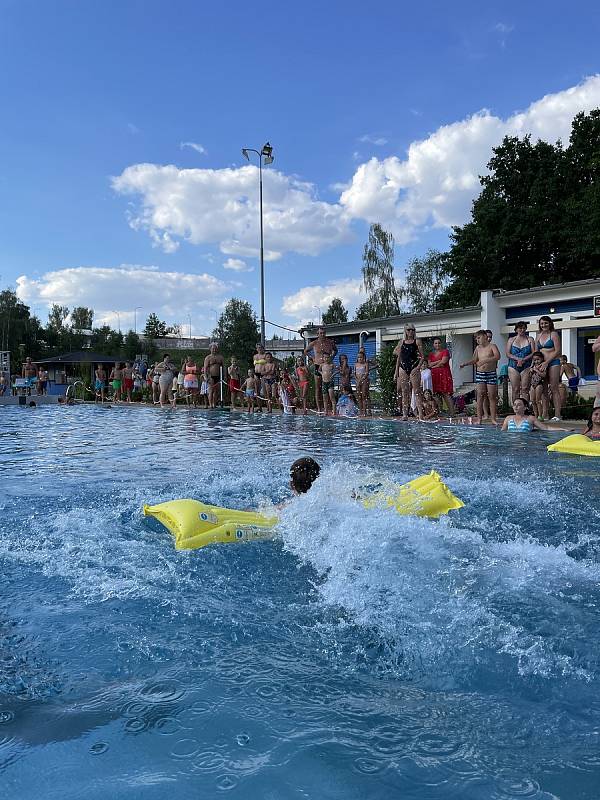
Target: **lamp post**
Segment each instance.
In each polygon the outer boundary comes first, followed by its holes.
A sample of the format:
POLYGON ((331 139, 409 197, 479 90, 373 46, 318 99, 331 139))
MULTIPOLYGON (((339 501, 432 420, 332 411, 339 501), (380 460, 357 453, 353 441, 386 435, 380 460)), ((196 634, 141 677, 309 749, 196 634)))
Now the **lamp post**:
POLYGON ((120 312, 118 311, 113 312, 116 313, 118 321, 118 330, 119 334, 121 332, 120 319, 120 312))
POLYGON ((319 315, 319 325, 322 325, 322 316, 321 307, 316 305, 313 305, 313 308, 317 310, 319 315))
POLYGON ((261 299, 261 315, 260 319, 261 331, 261 343, 264 348, 265 342, 265 315, 264 270, 264 247, 263 224, 263 192, 262 171, 263 165, 266 166, 274 162, 274 158, 272 153, 274 148, 267 141, 260 151, 252 148, 243 148, 242 153, 245 158, 250 161, 249 153, 257 153, 259 161, 259 194, 260 216, 260 277, 261 299))
POLYGON ((137 333, 137 310, 141 310, 143 308, 141 307, 135 307, 134 310, 134 333, 138 334, 137 333))
POLYGON ((189 337, 191 340, 192 336, 192 327, 191 316, 189 313, 187 317, 188 318, 189 328, 189 337))

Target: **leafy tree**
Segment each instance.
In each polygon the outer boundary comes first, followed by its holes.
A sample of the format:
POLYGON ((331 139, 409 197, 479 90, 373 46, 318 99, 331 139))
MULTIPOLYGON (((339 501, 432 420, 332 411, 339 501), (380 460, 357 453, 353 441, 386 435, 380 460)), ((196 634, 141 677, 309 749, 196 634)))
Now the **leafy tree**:
POLYGON ((144 348, 143 347, 139 336, 134 331, 130 330, 126 335, 124 339, 123 348, 124 356, 126 360, 133 361, 137 355, 142 353, 144 348))
POLYGON ((148 316, 143 334, 150 339, 165 337, 172 330, 167 326, 166 322, 159 320, 158 316, 154 313, 152 313, 148 316))
POLYGON ((48 320, 48 327, 57 332, 59 332, 63 330, 65 326, 64 324, 69 314, 69 310, 67 306, 62 306, 58 304, 53 304, 49 313, 48 320))
POLYGON ((222 352, 225 357, 236 356, 243 366, 251 364, 256 344, 260 337, 256 316, 250 304, 245 301, 233 297, 227 304, 219 318, 216 328, 213 332, 213 337, 220 339, 222 352))
POLYGON ((407 264, 404 294, 408 301, 409 311, 416 313, 424 313, 433 311, 438 307, 439 299, 449 282, 446 261, 447 255, 430 248, 422 258, 414 257, 407 264))
POLYGON ((396 383, 394 378, 396 358, 393 353, 394 345, 388 345, 383 347, 377 357, 377 370, 379 378, 381 404, 385 412, 390 413, 394 413, 397 405, 396 394, 396 383))
POLYGON ((482 190, 472 207, 471 220, 463 226, 455 227, 451 235, 452 246, 447 256, 448 271, 452 281, 440 300, 446 306, 478 303, 480 291, 489 288, 514 289, 549 283, 591 278, 598 274, 600 266, 600 109, 587 114, 578 114, 573 121, 569 144, 566 148, 559 142, 554 145, 542 141, 532 144, 530 137, 507 137, 495 148, 488 166, 490 173, 481 178, 482 190))
POLYGON ((28 355, 34 358, 41 356, 41 327, 38 318, 31 316, 29 307, 17 298, 16 292, 10 289, 0 290, 0 349, 11 353, 11 368, 13 372, 20 371, 21 362, 24 355, 28 355))
MULTIPOLYGON (((396 285, 394 275, 394 239, 392 234, 384 230, 379 223, 375 223, 370 226, 368 241, 364 248, 362 270, 364 287, 367 294, 367 301, 360 307, 362 314, 369 313, 375 316, 392 316, 400 313, 400 301, 402 293, 396 285)), ((356 315, 359 320, 369 317, 356 315)))
POLYGON ((81 306, 73 308, 70 314, 70 321, 72 329, 81 330, 92 330, 94 313, 93 309, 81 306))
POLYGON ((344 323, 348 321, 348 313, 343 304, 341 299, 335 297, 331 302, 328 308, 322 317, 322 324, 329 324, 344 323))

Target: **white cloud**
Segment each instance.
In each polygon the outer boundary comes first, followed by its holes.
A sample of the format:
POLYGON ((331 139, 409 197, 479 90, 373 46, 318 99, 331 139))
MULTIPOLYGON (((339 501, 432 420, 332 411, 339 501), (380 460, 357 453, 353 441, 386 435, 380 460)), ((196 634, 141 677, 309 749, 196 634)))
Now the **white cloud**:
POLYGON ((365 298, 362 286, 362 280, 349 278, 335 281, 323 286, 318 285, 305 287, 290 295, 283 297, 282 311, 288 316, 300 323, 304 323, 308 320, 316 320, 318 313, 315 306, 321 309, 321 313, 325 312, 334 298, 340 298, 348 311, 353 312, 359 304, 363 302, 365 298))
POLYGON ((340 201, 351 217, 379 223, 393 231, 399 243, 406 243, 415 237, 420 229, 428 227, 449 227, 467 221, 472 201, 480 191, 478 176, 485 173, 492 147, 500 143, 505 135, 522 136, 530 132, 534 141, 539 138, 552 142, 568 138, 573 117, 580 111, 587 111, 600 106, 600 76, 594 76, 567 90, 546 96, 532 104, 524 111, 503 119, 484 110, 466 119, 440 128, 425 139, 411 143, 405 159, 394 156, 381 160, 373 158, 358 167, 349 188, 341 194, 340 201))
POLYGON ((142 329, 149 314, 153 312, 169 324, 180 323, 186 332, 189 326, 188 315, 192 317, 192 330, 197 333, 207 332, 214 327, 214 309, 219 308, 231 293, 231 285, 207 273, 198 274, 162 271, 157 268, 134 265, 122 265, 116 268, 94 267, 75 267, 48 272, 36 279, 22 275, 17 280, 17 296, 29 305, 45 305, 49 309, 53 303, 70 307, 83 306, 94 308, 94 325, 109 324, 124 331, 134 327, 134 307, 138 307, 136 319, 138 332, 142 329))
POLYGON ((246 262, 240 259, 229 258, 223 263, 223 267, 228 270, 239 272, 249 272, 253 271, 253 267, 246 264, 246 262))
POLYGON ((369 143, 377 146, 381 146, 386 145, 388 141, 386 138, 377 136, 372 134, 364 134, 363 136, 359 137, 358 141, 365 143, 369 143))
MULTIPOLYGON (((139 196, 141 205, 129 214, 130 225, 137 230, 147 230, 154 243, 169 252, 178 246, 177 238, 196 244, 217 242, 223 254, 245 258, 258 255, 259 227, 258 186, 258 168, 252 165, 221 169, 180 169, 171 165, 138 164, 126 168, 121 175, 112 179, 113 188, 120 194, 139 196)), ((318 201, 312 185, 274 170, 263 171, 264 190, 265 259, 273 261, 289 251, 313 255, 350 239, 350 220, 341 205, 318 201)))
MULTIPOLYGON (((265 260, 274 261, 287 252, 316 255, 329 248, 352 240, 352 221, 379 222, 394 233, 399 244, 405 244, 429 228, 447 228, 467 221, 473 200, 480 192, 479 175, 484 174, 494 146, 506 135, 531 135, 551 142, 568 139, 573 116, 600 106, 600 76, 592 76, 575 87, 543 97, 524 110, 504 119, 485 109, 465 119, 441 127, 422 140, 413 142, 404 157, 371 158, 357 167, 349 183, 335 183, 340 201, 331 203, 318 200, 314 186, 272 169, 264 171, 265 260)), ((217 244, 222 254, 237 260, 257 257, 259 236, 258 171, 254 165, 223 169, 182 169, 152 164, 139 164, 130 166, 111 181, 116 192, 136 198, 129 212, 129 223, 134 229, 147 231, 154 245, 172 253, 183 239, 193 244, 217 244)), ((498 22, 497 31, 503 35, 509 33, 507 24, 498 22)), ((377 139, 372 133, 361 138, 377 139)), ((361 160, 359 152, 352 157, 361 160)))
POLYGON ((195 151, 200 154, 206 154, 206 150, 203 145, 199 143, 191 142, 180 142, 180 149, 189 148, 195 151))

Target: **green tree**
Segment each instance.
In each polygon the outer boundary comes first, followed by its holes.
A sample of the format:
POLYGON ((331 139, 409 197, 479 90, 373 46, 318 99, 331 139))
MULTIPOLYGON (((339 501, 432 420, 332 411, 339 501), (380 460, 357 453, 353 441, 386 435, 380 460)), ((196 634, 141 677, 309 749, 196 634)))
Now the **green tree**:
MULTIPOLYGON (((370 225, 368 241, 364 248, 362 272, 364 288, 367 294, 367 301, 359 308, 362 315, 369 314, 373 317, 382 317, 400 314, 400 303, 402 292, 396 285, 394 274, 394 239, 392 234, 384 230, 379 223, 370 225)), ((357 311, 357 319, 365 319, 370 317, 364 316, 359 316, 357 311)))
POLYGON ((396 358, 393 353, 394 345, 387 345, 381 349, 377 357, 377 372, 379 379, 381 405, 386 413, 394 413, 397 405, 396 394, 396 383, 394 378, 396 358))
POLYGON ((167 326, 166 322, 160 320, 155 313, 151 313, 147 319, 143 334, 150 339, 160 338, 164 337, 170 333, 172 329, 167 326))
POLYGON ((31 316, 29 307, 17 298, 16 292, 10 289, 0 290, 0 349, 11 353, 11 368, 13 372, 20 372, 22 357, 28 355, 36 359, 42 354, 41 333, 41 327, 38 318, 31 316))
POLYGON ((533 144, 529 135, 523 138, 507 137, 495 148, 488 166, 490 173, 481 178, 482 190, 472 207, 471 220, 464 225, 453 229, 447 263, 451 283, 440 299, 444 306, 473 304, 479 301, 480 290, 493 288, 510 289, 525 288, 546 283, 586 279, 596 276, 600 267, 600 109, 586 114, 578 114, 573 121, 569 145, 565 149, 560 142, 553 145, 541 140, 533 144))
POLYGON ((260 337, 256 316, 250 304, 245 301, 233 297, 226 305, 218 321, 217 326, 212 335, 220 340, 222 353, 225 357, 236 356, 243 366, 252 365, 252 356, 255 350, 256 344, 260 337))
POLYGON ((446 262, 447 255, 431 248, 422 258, 415 257, 407 263, 404 294, 408 301, 409 311, 416 313, 424 313, 433 311, 439 307, 439 299, 449 282, 448 272, 446 262))
POLYGON ((125 336, 123 346, 123 352, 126 360, 133 361, 137 355, 142 353, 143 347, 139 336, 134 331, 130 330, 125 336))
POLYGON ((81 306, 74 308, 73 309, 70 314, 70 323, 72 328, 76 330, 92 330, 94 313, 93 309, 81 306))
POLYGON ((49 313, 48 320, 48 327, 58 332, 64 330, 65 326, 65 321, 69 314, 69 310, 67 306, 62 306, 58 304, 53 304, 49 313))
POLYGON ((325 312, 322 317, 322 324, 336 324, 348 322, 348 313, 343 304, 341 299, 337 298, 334 298, 325 312))

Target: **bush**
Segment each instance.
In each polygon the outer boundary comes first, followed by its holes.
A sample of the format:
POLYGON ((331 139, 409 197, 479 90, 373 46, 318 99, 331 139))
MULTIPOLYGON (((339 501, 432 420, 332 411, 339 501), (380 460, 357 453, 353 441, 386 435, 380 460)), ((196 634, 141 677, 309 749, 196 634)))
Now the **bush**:
POLYGON ((396 359, 393 353, 394 347, 391 345, 386 345, 380 352, 376 359, 377 364, 379 387, 379 404, 384 412, 391 414, 395 413, 397 404, 396 395, 396 385, 394 377, 395 371, 395 363, 396 359))

